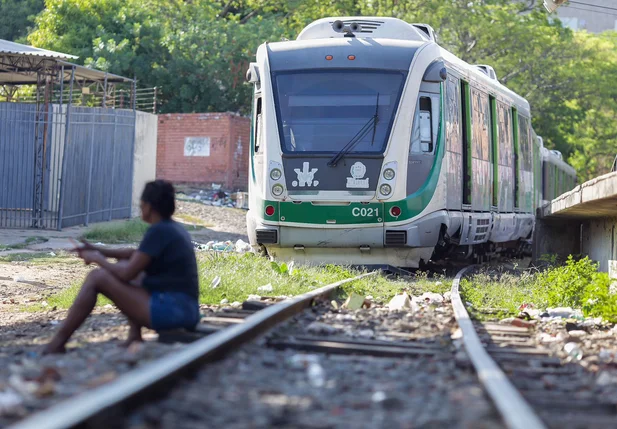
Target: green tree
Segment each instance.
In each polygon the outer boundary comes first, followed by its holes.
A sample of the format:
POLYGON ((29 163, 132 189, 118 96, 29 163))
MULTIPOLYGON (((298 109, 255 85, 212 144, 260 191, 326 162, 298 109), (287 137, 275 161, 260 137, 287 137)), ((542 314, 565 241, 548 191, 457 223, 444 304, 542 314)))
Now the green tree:
POLYGON ((44 0, 0 0, 0 39, 12 41, 17 41, 21 38, 27 35, 29 28, 33 22, 33 17, 44 9, 44 0))

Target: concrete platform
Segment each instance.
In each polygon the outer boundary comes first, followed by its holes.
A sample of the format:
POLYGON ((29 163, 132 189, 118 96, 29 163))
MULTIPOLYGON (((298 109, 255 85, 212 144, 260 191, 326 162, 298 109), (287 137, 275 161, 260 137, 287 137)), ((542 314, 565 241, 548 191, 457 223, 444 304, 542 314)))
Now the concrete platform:
POLYGON ((566 258, 570 254, 584 254, 600 263, 600 271, 608 271, 609 261, 617 259, 617 171, 593 179, 578 186, 571 191, 561 195, 540 209, 538 209, 533 246, 534 261, 538 261, 544 254, 556 254, 562 258, 566 258))

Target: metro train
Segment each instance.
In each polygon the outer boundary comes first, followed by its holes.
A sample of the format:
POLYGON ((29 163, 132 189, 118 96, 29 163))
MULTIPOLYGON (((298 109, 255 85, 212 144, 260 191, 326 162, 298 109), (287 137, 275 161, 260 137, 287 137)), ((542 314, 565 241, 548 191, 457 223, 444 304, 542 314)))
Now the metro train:
POLYGON ((429 261, 450 258, 484 258, 500 252, 521 252, 530 244, 536 207, 575 186, 577 176, 556 151, 547 150, 532 128, 528 101, 500 84, 492 66, 468 64, 437 44, 434 30, 427 24, 410 24, 395 18, 367 17, 322 18, 308 25, 295 40, 261 44, 246 74, 254 88, 249 175, 249 208, 246 224, 251 245, 275 259, 311 263, 377 265, 416 268, 429 261))

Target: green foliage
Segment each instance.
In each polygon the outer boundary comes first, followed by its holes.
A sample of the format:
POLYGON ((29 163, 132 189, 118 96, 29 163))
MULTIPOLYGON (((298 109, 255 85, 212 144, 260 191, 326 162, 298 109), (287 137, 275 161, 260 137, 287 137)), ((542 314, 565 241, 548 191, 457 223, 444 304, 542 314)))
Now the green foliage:
POLYGON ((44 0, 0 0, 0 39, 12 41, 19 41, 22 37, 26 36, 29 29, 33 23, 33 17, 44 9, 44 0))
POLYGON ((140 219, 136 218, 126 221, 122 221, 99 225, 95 226, 86 232, 83 236, 86 239, 92 241, 99 241, 107 244, 122 243, 132 243, 140 241, 145 233, 149 225, 140 219))
MULTIPOLYGON (((443 46, 471 64, 492 64, 502 83, 529 100, 533 114, 533 127, 549 147, 562 151, 584 179, 607 172, 615 154, 617 102, 617 55, 617 32, 593 35, 563 28, 559 20, 551 20, 538 1, 485 0, 407 1, 377 0, 191 0, 46 0, 46 8, 36 19, 36 27, 27 38, 34 45, 78 55, 82 63, 118 74, 137 78, 141 86, 158 86, 162 91, 160 98, 163 112, 233 111, 247 113, 250 108, 251 87, 243 82, 246 69, 261 42, 295 38, 304 26, 316 19, 328 16, 392 16, 411 22, 426 22, 434 27, 443 46)), ((3 0, 2 5, 36 4, 36 0, 3 0)))
POLYGON ((477 317, 485 308, 498 309, 505 315, 516 315, 524 304, 532 304, 539 309, 564 306, 582 309, 584 315, 595 317, 600 316, 610 321, 617 321, 617 295, 611 294, 608 274, 597 271, 599 265, 587 257, 577 260, 570 256, 564 265, 553 267, 537 273, 526 272, 520 276, 505 274, 497 276, 483 273, 461 282, 461 291, 465 299, 472 304, 472 310, 477 317))

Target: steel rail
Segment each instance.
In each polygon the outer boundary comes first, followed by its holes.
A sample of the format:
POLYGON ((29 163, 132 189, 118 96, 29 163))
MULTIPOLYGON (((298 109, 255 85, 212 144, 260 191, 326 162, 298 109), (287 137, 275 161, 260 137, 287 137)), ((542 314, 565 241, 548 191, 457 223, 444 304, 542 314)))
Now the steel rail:
POLYGON ((342 285, 376 274, 375 271, 331 284, 283 302, 268 307, 246 318, 245 322, 222 330, 197 341, 176 352, 151 362, 139 368, 126 373, 115 381, 81 394, 77 395, 33 415, 11 426, 10 429, 63 429, 92 426, 107 427, 105 420, 124 415, 126 409, 136 404, 136 400, 147 395, 204 364, 218 360, 225 354, 264 333, 271 328, 308 308, 315 299, 327 296, 342 285))
POLYGON ((542 429, 546 427, 515 387, 512 385, 505 374, 487 352, 481 342, 460 296, 459 287, 461 279, 474 265, 465 268, 458 272, 453 282, 451 290, 451 299, 456 319, 462 332, 462 337, 465 348, 483 386, 500 413, 506 425, 511 429, 542 429))

